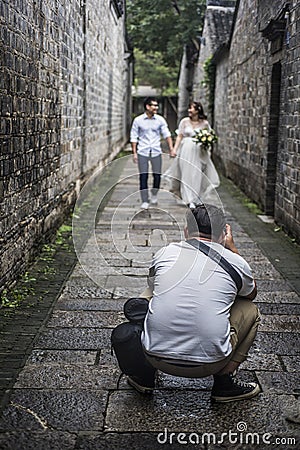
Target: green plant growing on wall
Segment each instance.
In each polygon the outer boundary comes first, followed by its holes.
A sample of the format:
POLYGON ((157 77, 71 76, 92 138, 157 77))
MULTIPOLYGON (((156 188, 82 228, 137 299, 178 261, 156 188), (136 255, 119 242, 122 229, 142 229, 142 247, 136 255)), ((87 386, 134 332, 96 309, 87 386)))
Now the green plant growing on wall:
POLYGON ((244 197, 243 200, 243 204, 253 213, 257 215, 259 214, 263 214, 263 212, 256 203, 255 203, 248 198, 246 197, 244 197))
POLYGON ((208 109, 213 119, 214 104, 215 94, 215 77, 216 67, 212 60, 212 56, 208 57, 210 58, 207 58, 203 65, 204 75, 204 79, 202 80, 202 84, 206 89, 207 87, 208 103, 208 109))
POLYGON ((66 235, 71 234, 72 230, 72 226, 70 225, 63 224, 58 230, 56 234, 55 244, 56 246, 60 246, 64 249, 70 251, 70 244, 68 240, 67 238, 66 240, 66 235))
POLYGON ((15 308, 21 305, 21 304, 29 295, 33 295, 35 291, 34 286, 35 281, 36 283, 36 278, 32 277, 27 271, 23 274, 17 287, 9 289, 4 289, 1 294, 1 306, 8 308, 15 308))
MULTIPOLYGON (((36 295, 36 288, 37 280, 33 265, 29 270, 25 272, 14 286, 3 289, 0 294, 0 308, 8 308, 13 310, 22 306, 28 307, 33 305, 28 301, 36 295)), ((56 252, 61 251, 68 253, 70 253, 72 248, 72 227, 68 224, 63 224, 57 231, 55 237, 55 242, 44 244, 41 249, 39 256, 34 263, 38 266, 38 274, 44 274, 48 278, 47 276, 51 276, 56 274, 56 268, 54 263, 56 252)), ((41 297, 36 300, 40 301, 41 297)))

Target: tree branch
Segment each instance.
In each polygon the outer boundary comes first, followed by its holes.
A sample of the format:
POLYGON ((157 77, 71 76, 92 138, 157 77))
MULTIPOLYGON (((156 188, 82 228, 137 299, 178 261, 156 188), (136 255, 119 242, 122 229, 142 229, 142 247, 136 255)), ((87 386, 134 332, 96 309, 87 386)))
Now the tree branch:
POLYGON ((172 0, 172 5, 178 14, 179 16, 181 13, 181 12, 176 0, 172 0))

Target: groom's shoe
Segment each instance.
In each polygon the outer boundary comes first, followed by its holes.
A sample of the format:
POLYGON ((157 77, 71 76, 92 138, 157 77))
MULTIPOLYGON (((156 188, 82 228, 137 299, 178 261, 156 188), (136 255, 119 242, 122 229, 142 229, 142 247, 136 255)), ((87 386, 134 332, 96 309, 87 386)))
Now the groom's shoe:
POLYGON ((153 205, 157 205, 158 201, 157 197, 156 195, 152 195, 150 201, 151 204, 153 205))

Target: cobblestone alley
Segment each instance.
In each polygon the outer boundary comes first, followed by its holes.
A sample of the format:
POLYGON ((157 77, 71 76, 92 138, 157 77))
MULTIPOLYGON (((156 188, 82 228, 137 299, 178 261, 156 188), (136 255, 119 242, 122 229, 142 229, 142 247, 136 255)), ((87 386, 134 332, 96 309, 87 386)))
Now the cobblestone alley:
MULTIPOLYGON (((241 204, 231 184, 225 179, 218 191, 234 233, 235 241, 241 253, 250 263, 258 284, 258 295, 256 299, 262 314, 262 321, 256 341, 249 360, 243 364, 240 377, 245 380, 258 380, 263 391, 255 399, 223 405, 213 405, 210 401, 211 377, 200 379, 184 379, 161 374, 153 396, 144 398, 128 386, 124 376, 119 381, 120 373, 115 358, 111 355, 110 338, 112 328, 123 321, 122 306, 127 298, 138 295, 146 285, 147 270, 153 254, 157 249, 169 242, 182 239, 185 210, 167 190, 161 190, 158 207, 140 212, 136 169, 130 157, 124 157, 124 168, 107 204, 97 220, 94 231, 78 254, 79 259, 54 303, 54 307, 38 331, 28 358, 12 387, 6 389, 3 412, 0 422, 0 448, 5 450, 52 449, 91 449, 123 450, 127 449, 192 448, 211 449, 296 448, 299 419, 298 386, 299 356, 299 301, 296 265, 300 255, 287 238, 275 233, 270 225, 260 221, 241 204), (246 233, 247 226, 254 233, 246 233)), ((75 228, 80 226, 80 213, 74 223, 75 228)), ((2 347, 2 358, 6 354, 2 347)))

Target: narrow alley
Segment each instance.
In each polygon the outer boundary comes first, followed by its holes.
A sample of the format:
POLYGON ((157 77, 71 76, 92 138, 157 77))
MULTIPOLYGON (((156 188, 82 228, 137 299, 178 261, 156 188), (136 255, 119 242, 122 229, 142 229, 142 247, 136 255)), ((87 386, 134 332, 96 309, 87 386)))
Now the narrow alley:
MULTIPOLYGON (((232 224, 235 240, 240 252, 250 264, 258 284, 258 294, 256 301, 262 313, 262 322, 249 359, 242 367, 240 377, 247 381, 259 381, 263 392, 251 400, 223 405, 210 404, 211 377, 200 379, 189 379, 173 377, 160 373, 157 386, 152 397, 140 395, 127 385, 125 376, 121 377, 115 357, 111 355, 110 338, 112 328, 123 321, 122 305, 127 298, 138 295, 145 287, 149 263, 156 250, 169 242, 183 239, 183 227, 186 207, 178 204, 174 196, 167 191, 165 182, 160 194, 158 206, 142 212, 139 207, 138 176, 130 155, 112 163, 120 175, 109 200, 100 214, 96 215, 95 206, 80 217, 80 208, 73 224, 75 245, 80 240, 76 234, 82 224, 87 241, 78 248, 78 261, 56 299, 48 318, 38 332, 26 363, 12 387, 6 391, 6 398, 0 423, 0 448, 5 450, 52 449, 117 449, 199 448, 204 449, 229 448, 296 448, 299 437, 298 373, 299 369, 299 289, 295 265, 299 259, 299 252, 288 240, 274 232, 274 227, 262 222, 245 207, 234 193, 234 186, 224 179, 218 192, 227 215, 228 222, 232 224), (268 236, 268 242, 276 252, 276 258, 262 249, 264 236, 268 236), (245 220, 255 231, 257 239, 246 232, 242 224, 245 220), (284 260, 285 277, 273 266, 284 260)), ((83 200, 86 205, 91 190, 83 200)), ((99 189, 94 181, 92 191, 99 189)), ((113 187, 107 183, 107 192, 113 187)), ((165 168, 169 160, 165 157, 165 168)))

